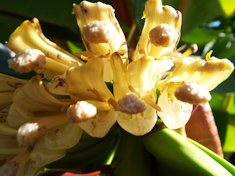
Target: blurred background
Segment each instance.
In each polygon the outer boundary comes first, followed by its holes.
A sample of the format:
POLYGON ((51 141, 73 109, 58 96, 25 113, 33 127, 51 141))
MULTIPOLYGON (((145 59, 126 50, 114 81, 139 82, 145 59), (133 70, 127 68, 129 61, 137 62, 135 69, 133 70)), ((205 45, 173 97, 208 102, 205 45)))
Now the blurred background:
MULTIPOLYGON (((189 46, 196 43, 199 49, 196 54, 204 57, 208 51, 213 50, 212 55, 221 58, 228 58, 235 64, 235 0, 163 0, 163 4, 167 4, 182 12, 183 20, 181 40, 179 46, 184 45, 189 46)), ((80 0, 59 0, 55 1, 43 0, 22 0, 18 1, 0 0, 0 43, 5 43, 8 39, 9 35, 25 20, 30 20, 34 17, 38 18, 42 27, 43 32, 45 36, 71 52, 76 52, 84 49, 80 36, 79 30, 77 26, 75 17, 71 12, 73 2, 79 4, 80 0)), ((235 72, 227 80, 212 92, 213 99, 210 102, 218 129, 225 157, 227 159, 234 164, 235 162, 234 156, 235 148, 235 72)), ((141 18, 145 2, 144 0, 102 0, 102 2, 108 3, 114 7, 116 16, 120 23, 123 30, 127 37, 131 29, 135 29, 132 40, 132 46, 134 46, 141 32, 144 20, 141 18)))

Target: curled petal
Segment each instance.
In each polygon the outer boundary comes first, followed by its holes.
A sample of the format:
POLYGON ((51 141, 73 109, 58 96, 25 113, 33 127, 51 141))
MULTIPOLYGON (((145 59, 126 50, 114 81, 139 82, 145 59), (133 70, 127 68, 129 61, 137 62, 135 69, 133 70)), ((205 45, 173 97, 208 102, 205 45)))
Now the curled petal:
POLYGON ((162 80, 158 85, 159 89, 164 89, 164 86, 171 83, 188 82, 195 82, 199 84, 205 88, 209 91, 213 89, 230 76, 234 69, 234 66, 232 62, 227 59, 220 59, 213 57, 208 60, 204 60, 199 58, 189 57, 187 57, 182 60, 181 64, 177 64, 177 65, 172 72, 168 75, 166 79, 162 80))
POLYGON ((188 121, 190 117, 193 107, 193 105, 177 100, 175 97, 171 98, 168 95, 168 91, 166 90, 164 90, 159 97, 158 102, 158 104, 162 110, 157 113, 160 118, 161 118, 163 122, 168 128, 172 129, 176 129, 184 126, 188 121))
POLYGON ((58 62, 67 66, 68 66, 73 63, 83 64, 82 63, 81 61, 80 61, 74 56, 61 48, 54 43, 49 40, 43 35, 41 27, 37 18, 35 18, 31 21, 27 20, 25 21, 11 34, 9 39, 7 43, 7 47, 8 47, 12 50, 17 53, 22 51, 27 48, 39 49, 41 51, 49 58, 50 58, 58 62))
POLYGON ((16 88, 20 87, 26 83, 28 81, 21 79, 20 79, 7 75, 0 73, 0 92, 12 91, 13 92, 16 88))
POLYGON ((133 60, 137 60, 144 56, 148 56, 157 57, 170 54, 174 51, 178 42, 180 36, 181 20, 182 20, 181 13, 169 6, 163 6, 161 0, 148 0, 145 5, 145 8, 143 17, 145 18, 145 22, 140 39, 137 45, 137 47, 134 53, 133 60))
POLYGON ((91 52, 97 55, 106 55, 115 52, 120 52, 127 55, 127 48, 126 41, 125 37, 117 20, 114 14, 114 9, 109 5, 100 2, 92 3, 87 1, 83 1, 78 5, 74 4, 73 9, 73 13, 76 15, 77 23, 80 29, 82 35, 83 41, 88 52, 91 52))
POLYGON ((112 97, 112 94, 107 87, 104 81, 103 80, 103 64, 101 60, 89 60, 87 63, 81 66, 75 67, 67 71, 66 78, 67 89, 70 94, 77 100, 79 99, 82 100, 86 100, 91 99, 105 101, 112 97))

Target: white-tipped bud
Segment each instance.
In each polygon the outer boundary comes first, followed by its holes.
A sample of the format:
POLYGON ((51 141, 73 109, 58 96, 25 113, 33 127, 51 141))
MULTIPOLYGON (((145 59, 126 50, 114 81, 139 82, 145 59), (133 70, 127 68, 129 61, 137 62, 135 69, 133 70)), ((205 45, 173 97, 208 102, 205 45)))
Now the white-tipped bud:
POLYGON ((110 40, 112 36, 110 32, 110 26, 107 22, 101 21, 92 21, 83 27, 83 36, 86 41, 92 43, 108 43, 110 40))
POLYGON ((142 102, 142 100, 138 98, 138 96, 132 93, 130 94, 129 94, 120 99, 117 103, 117 105, 118 109, 116 110, 130 114, 134 114, 143 112, 146 108, 146 106, 144 102, 143 100, 142 102))
POLYGON ((77 123, 85 121, 90 119, 96 116, 97 112, 97 108, 93 105, 85 101, 78 101, 76 104, 72 105, 71 104, 67 110, 67 115, 69 119, 73 122, 77 123))
POLYGON ((178 100, 192 104, 196 105, 201 104, 207 103, 211 98, 211 96, 208 90, 196 83, 190 82, 191 83, 186 83, 179 87, 175 92, 175 96, 178 100))
POLYGON ((178 38, 178 34, 176 30, 174 28, 167 24, 160 24, 152 29, 149 33, 150 42, 155 45, 157 46, 168 47, 174 43, 178 38))
POLYGON ((25 73, 29 72, 33 70, 41 69, 45 64, 46 63, 46 59, 44 53, 37 49, 30 49, 28 48, 23 51, 17 54, 16 55, 14 58, 8 60, 8 64, 9 68, 10 68, 16 71, 21 73, 25 73))
POLYGON ((3 176, 15 176, 16 173, 18 168, 18 163, 17 163, 13 161, 6 163, 0 167, 0 175, 3 176))
POLYGON ((46 127, 41 125, 37 123, 26 123, 22 125, 21 125, 19 129, 18 130, 17 135, 17 139, 19 146, 24 147, 33 147, 40 138, 46 133, 47 129, 46 127))

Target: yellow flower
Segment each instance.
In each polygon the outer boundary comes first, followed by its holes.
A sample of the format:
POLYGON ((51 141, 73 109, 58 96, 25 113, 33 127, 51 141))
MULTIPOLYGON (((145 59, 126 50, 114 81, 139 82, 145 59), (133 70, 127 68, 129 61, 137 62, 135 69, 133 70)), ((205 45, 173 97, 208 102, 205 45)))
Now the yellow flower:
POLYGON ((176 59, 181 61, 175 65, 175 66, 165 79, 159 81, 158 88, 160 90, 161 94, 159 98, 158 103, 162 110, 162 111, 157 113, 161 118, 167 127, 175 129, 184 126, 187 122, 191 114, 192 104, 196 104, 205 103, 205 98, 208 102, 210 100, 210 96, 208 91, 213 89, 226 79, 227 79, 232 72, 234 68, 233 64, 229 60, 225 59, 220 59, 213 57, 208 56, 207 60, 196 57, 185 57, 176 59), (182 90, 178 92, 177 98, 174 94, 180 89, 182 90), (181 89, 182 87, 185 89, 181 89))
POLYGON ((7 46, 15 52, 16 56, 9 60, 9 67, 19 72, 35 71, 39 74, 29 80, 21 80, 0 74, 0 110, 3 121, 0 125, 0 159, 6 161, 0 168, 0 175, 6 172, 18 175, 33 175, 45 165, 64 156, 66 150, 78 143, 83 131, 94 137, 104 137, 116 122, 126 131, 137 136, 145 135, 153 129, 159 117, 168 128, 175 129, 183 127, 187 122, 191 114, 193 104, 205 103, 210 100, 210 91, 223 81, 232 73, 234 66, 229 60, 212 57, 208 54, 205 59, 191 56, 186 52, 182 54, 175 51, 180 37, 181 13, 169 6, 162 6, 161 0, 147 0, 144 12, 145 24, 132 58, 128 58, 126 39, 114 15, 114 11, 111 6, 100 3, 91 3, 84 1, 78 5, 74 4, 73 8, 86 50, 73 55, 59 47, 54 43, 45 38, 41 30, 39 22, 35 17, 32 21, 24 21, 10 36, 7 46), (112 88, 108 88, 107 84, 112 84, 112 88))
POLYGON ((143 58, 134 61, 129 64, 126 68, 121 61, 120 57, 116 54, 114 54, 111 60, 114 78, 113 88, 114 90, 114 96, 117 103, 117 112, 118 114, 117 121, 121 127, 130 133, 136 135, 143 135, 147 133, 152 130, 155 125, 157 120, 157 116, 156 111, 161 109, 156 105, 157 98, 156 94, 157 88, 157 84, 162 74, 169 70, 173 64, 171 60, 167 59, 157 60, 152 59, 154 58, 143 58))
MULTIPOLYGON (((0 75, 1 89, 1 94, 4 94, 6 90, 14 92, 11 104, 8 102, 1 107, 1 113, 7 112, 0 124, 0 139, 1 143, 0 150, 0 155, 1 159, 6 161, 4 165, 0 167, 0 173, 3 175, 10 170, 14 175, 33 175, 43 166, 64 156, 66 149, 73 147, 80 139, 82 131, 77 125, 68 121, 66 114, 65 108, 68 104, 69 100, 60 100, 51 95, 46 89, 44 84, 39 76, 34 77, 27 81, 13 78, 0 75)), ((3 98, 1 102, 5 102, 3 98)))

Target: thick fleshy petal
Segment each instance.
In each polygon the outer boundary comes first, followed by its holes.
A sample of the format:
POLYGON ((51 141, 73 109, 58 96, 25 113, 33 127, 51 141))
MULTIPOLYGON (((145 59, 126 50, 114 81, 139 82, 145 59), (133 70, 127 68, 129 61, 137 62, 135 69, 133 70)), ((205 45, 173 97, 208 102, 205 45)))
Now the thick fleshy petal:
POLYGON ((180 36, 181 20, 181 13, 178 11, 169 6, 162 6, 162 4, 161 0, 148 0, 146 3, 143 17, 145 18, 145 22, 140 39, 137 45, 136 49, 134 53, 133 60, 135 60, 139 59, 144 56, 160 57, 161 56, 167 55, 171 53, 175 50, 177 44, 180 36), (160 40, 159 44, 154 44, 150 41, 152 37, 157 38, 161 39, 160 40), (165 42, 163 43, 165 44, 162 43, 162 39, 169 42, 165 42), (156 33, 152 36, 150 32, 156 33), (159 30, 154 30, 156 29, 161 29, 159 30))
POLYGON ((77 100, 95 100, 106 101, 110 98, 112 97, 112 93, 111 93, 103 80, 103 62, 100 60, 95 60, 90 60, 85 64, 81 66, 75 67, 67 71, 66 77, 66 81, 68 92, 77 100))
POLYGON ((78 123, 78 124, 80 127, 82 129, 91 136, 94 137, 104 137, 109 131, 116 121, 117 117, 117 113, 113 110, 109 111, 102 111, 98 112, 95 118, 88 120, 84 122, 78 123))
POLYGON ((48 132, 45 136, 43 140, 45 141, 44 144, 46 148, 54 150, 64 150, 68 149, 72 147, 79 142, 80 139, 82 134, 82 130, 80 127, 73 123, 68 123, 54 128, 49 131, 48 132))
POLYGON ((37 18, 35 18, 31 21, 27 20, 25 21, 11 34, 7 43, 7 47, 8 47, 12 50, 17 53, 22 51, 27 48, 31 48, 38 49, 43 52, 46 56, 60 63, 68 66, 73 63, 81 64, 83 63, 70 53, 64 50, 51 41, 49 40, 43 35, 41 27, 37 18))
POLYGON ((121 56, 116 53, 114 53, 111 57, 111 66, 112 66, 114 81, 113 79, 114 84, 113 85, 113 89, 114 95, 116 100, 118 100, 124 96, 129 92, 130 92, 129 85, 130 85, 129 80, 127 74, 127 66, 126 68, 121 60, 121 56))
POLYGON ((164 90, 159 97, 158 102, 159 107, 160 105, 161 111, 158 112, 158 116, 162 119, 163 123, 169 128, 172 129, 176 129, 184 126, 188 121, 190 117, 193 107, 193 105, 186 103, 182 102, 178 100, 174 97, 170 98, 168 95, 168 91, 166 90, 164 90))
POLYGON ((154 126, 155 126, 157 119, 157 117, 156 110, 147 105, 146 108, 147 106, 146 110, 140 113, 134 114, 129 114, 121 112, 117 112, 118 116, 117 121, 120 126, 125 130, 130 133, 134 135, 139 136, 143 135, 151 131, 154 126))
POLYGON ((73 9, 73 13, 76 15, 77 23, 80 29, 82 35, 83 41, 88 52, 92 52, 96 55, 103 55, 112 54, 113 52, 117 52, 127 54, 127 48, 126 41, 125 37, 117 20, 114 14, 114 9, 109 5, 105 4, 101 2, 93 3, 87 1, 83 1, 78 5, 74 4, 73 9))
POLYGON ((167 58, 163 58, 159 60, 155 60, 154 58, 150 57, 146 58, 143 58, 136 60, 132 62, 128 65, 128 75, 130 82, 131 86, 141 95, 139 96, 145 96, 146 94, 150 94, 155 95, 156 93, 156 87, 157 83, 166 71, 170 70, 173 65, 173 61, 171 59, 167 58))
POLYGON ((234 69, 234 66, 232 62, 227 59, 220 59, 213 57, 207 60, 204 60, 198 57, 197 58, 191 57, 185 57, 187 58, 183 58, 182 62, 176 66, 174 70, 167 76, 167 78, 159 82, 158 86, 160 90, 164 89, 165 85, 172 83, 193 82, 195 82, 199 84, 205 88, 209 91, 213 89, 230 76, 234 69))

